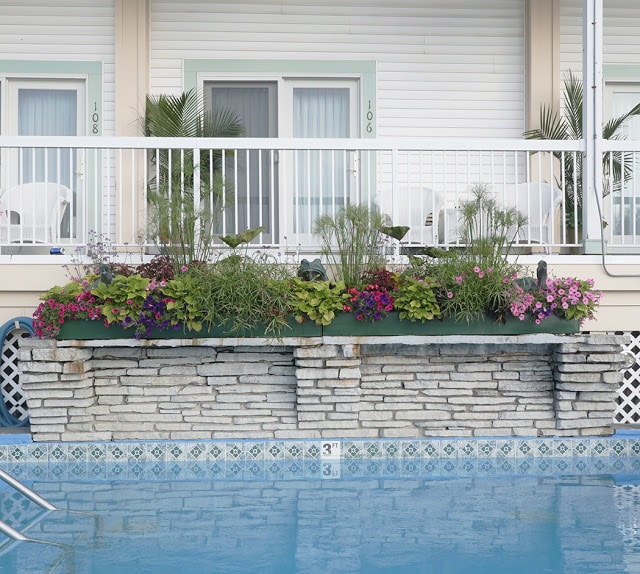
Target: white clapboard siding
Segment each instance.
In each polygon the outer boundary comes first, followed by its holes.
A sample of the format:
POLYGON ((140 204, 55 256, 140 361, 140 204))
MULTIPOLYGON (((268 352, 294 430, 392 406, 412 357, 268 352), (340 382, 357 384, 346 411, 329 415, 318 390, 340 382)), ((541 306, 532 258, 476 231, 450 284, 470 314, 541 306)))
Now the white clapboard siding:
POLYGON ((114 135, 114 66, 115 38, 114 31, 115 15, 114 0, 1 0, 0 5, 0 58, 4 60, 53 61, 101 61, 103 65, 103 134, 114 135))
MULTIPOLYGON (((636 0, 605 0, 603 7, 603 65, 627 65, 637 67, 640 60, 640 2, 636 0)), ((579 75, 582 75, 583 19, 583 0, 561 0, 560 22, 561 70, 563 74, 570 70, 579 75)), ((634 79, 640 83, 640 75, 634 79)))
POLYGON ((173 0, 151 0, 150 88, 153 93, 178 93, 183 89, 182 64, 185 59, 247 59, 372 60, 377 63, 377 137, 521 137, 524 127, 524 0, 486 0, 479 4, 476 0, 398 0, 382 2, 378 0, 300 0, 262 1, 208 0, 177 2, 173 0))

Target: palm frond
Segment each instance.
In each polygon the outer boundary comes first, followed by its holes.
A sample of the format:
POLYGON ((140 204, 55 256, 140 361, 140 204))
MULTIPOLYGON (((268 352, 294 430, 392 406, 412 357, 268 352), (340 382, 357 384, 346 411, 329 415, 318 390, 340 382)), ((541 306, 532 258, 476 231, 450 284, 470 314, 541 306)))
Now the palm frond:
POLYGON ((581 139, 583 131, 583 84, 581 80, 570 71, 565 78, 564 83, 564 94, 565 118, 568 128, 568 139, 581 139))

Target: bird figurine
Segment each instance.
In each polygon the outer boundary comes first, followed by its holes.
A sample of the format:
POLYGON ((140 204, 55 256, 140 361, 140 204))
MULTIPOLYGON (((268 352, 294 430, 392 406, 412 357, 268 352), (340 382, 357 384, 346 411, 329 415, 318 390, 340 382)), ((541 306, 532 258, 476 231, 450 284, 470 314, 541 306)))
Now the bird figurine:
POLYGON ((547 277, 547 262, 541 259, 538 263, 537 270, 536 275, 537 273, 537 283, 538 289, 546 289, 547 277))

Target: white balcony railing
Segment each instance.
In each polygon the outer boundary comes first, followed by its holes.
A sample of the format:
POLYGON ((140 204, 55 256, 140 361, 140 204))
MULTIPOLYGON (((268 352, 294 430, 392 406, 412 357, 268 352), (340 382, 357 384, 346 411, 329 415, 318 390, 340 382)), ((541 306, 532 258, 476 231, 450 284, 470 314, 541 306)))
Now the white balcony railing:
MULTIPOLYGON (((116 246, 135 245, 148 250, 157 243, 153 224, 154 192, 176 199, 188 197, 193 188, 196 212, 213 216, 216 234, 225 235, 263 226, 253 245, 278 251, 316 249, 319 241, 312 233, 315 218, 322 213, 334 213, 344 204, 365 203, 387 214, 392 224, 410 226, 402 245, 447 247, 461 243, 458 208, 477 185, 485 185, 501 205, 516 207, 529 218, 516 240, 523 246, 540 246, 551 251, 582 244, 578 226, 582 216, 576 182, 583 149, 580 141, 474 140, 391 140, 221 139, 0 137, 0 254, 41 252, 50 248, 86 245, 90 232, 104 235, 116 246)), ((611 193, 599 201, 585 197, 606 223, 603 232, 610 248, 632 251, 640 246, 640 175, 633 177, 640 159, 640 142, 605 142, 605 151, 618 151, 609 158, 609 173, 615 172, 613 158, 620 160, 629 174, 623 185, 603 187, 611 193)))

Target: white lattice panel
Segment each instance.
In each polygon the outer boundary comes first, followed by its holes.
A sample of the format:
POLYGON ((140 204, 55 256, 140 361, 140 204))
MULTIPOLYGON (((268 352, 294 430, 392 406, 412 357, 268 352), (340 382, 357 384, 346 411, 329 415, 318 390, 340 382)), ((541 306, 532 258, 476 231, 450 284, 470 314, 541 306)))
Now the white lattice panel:
POLYGON ((2 346, 2 351, 0 357, 0 388, 3 400, 10 414, 22 421, 28 417, 28 409, 24 395, 20 384, 18 368, 18 342, 20 338, 30 335, 26 329, 15 329, 8 333, 2 346))
POLYGON ((630 332, 630 342, 624 346, 624 351, 632 355, 635 359, 634 365, 624 371, 623 381, 618 392, 617 407, 614 416, 614 422, 624 424, 636 424, 640 422, 640 332, 630 332))

